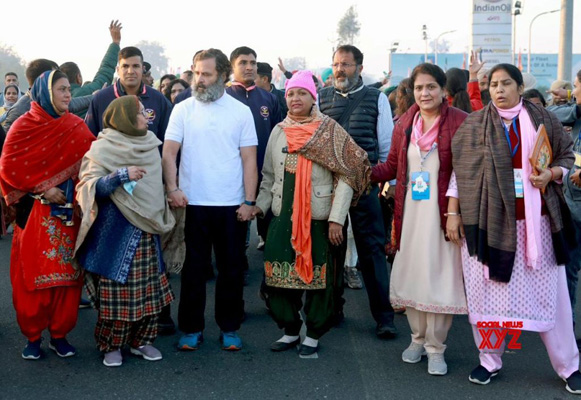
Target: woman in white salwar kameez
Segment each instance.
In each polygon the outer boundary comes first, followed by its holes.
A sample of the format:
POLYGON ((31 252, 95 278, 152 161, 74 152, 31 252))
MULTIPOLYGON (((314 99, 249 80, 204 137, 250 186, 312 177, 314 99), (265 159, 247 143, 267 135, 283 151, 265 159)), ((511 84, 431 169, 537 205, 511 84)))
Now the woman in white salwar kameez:
POLYGON ((409 363, 419 363, 423 355, 428 355, 428 372, 432 375, 446 375, 447 369, 444 354, 446 347, 445 343, 454 315, 467 313, 462 277, 460 248, 446 238, 446 212, 448 205, 446 194, 452 171, 451 142, 456 131, 466 117, 466 113, 448 105, 443 96, 447 77, 440 68, 432 64, 421 64, 412 71, 411 82, 416 103, 400 118, 395 126, 391 148, 387 161, 373 168, 372 180, 382 182, 397 178, 394 215, 397 249, 391 276, 390 299, 393 306, 405 306, 409 325, 412 332, 410 345, 402 354, 402 361, 409 363))

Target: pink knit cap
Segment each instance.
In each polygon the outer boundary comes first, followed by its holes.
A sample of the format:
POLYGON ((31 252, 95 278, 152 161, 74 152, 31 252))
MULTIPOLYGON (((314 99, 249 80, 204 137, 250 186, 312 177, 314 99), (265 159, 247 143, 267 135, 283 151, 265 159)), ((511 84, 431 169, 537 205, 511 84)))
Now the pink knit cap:
POLYGON ((302 88, 308 91, 312 95, 313 99, 317 99, 317 92, 312 73, 306 70, 301 70, 294 73, 291 79, 287 80, 285 84, 285 98, 287 91, 293 88, 302 88))

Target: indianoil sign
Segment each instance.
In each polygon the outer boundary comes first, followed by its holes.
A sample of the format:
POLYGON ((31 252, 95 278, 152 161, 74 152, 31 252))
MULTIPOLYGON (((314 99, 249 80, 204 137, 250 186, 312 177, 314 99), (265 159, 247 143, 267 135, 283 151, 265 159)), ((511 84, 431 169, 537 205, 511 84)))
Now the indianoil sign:
POLYGON ((512 63, 512 15, 511 0, 473 0, 472 17, 472 39, 471 48, 480 52, 483 60, 486 60, 488 65, 492 66, 499 63, 512 63))

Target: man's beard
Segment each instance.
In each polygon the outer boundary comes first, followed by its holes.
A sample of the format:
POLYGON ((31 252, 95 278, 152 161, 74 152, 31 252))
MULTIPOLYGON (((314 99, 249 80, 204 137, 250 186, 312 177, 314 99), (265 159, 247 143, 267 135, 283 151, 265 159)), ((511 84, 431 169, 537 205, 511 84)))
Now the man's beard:
POLYGON ((340 90, 341 91, 347 91, 352 88, 358 83, 359 79, 359 74, 355 73, 354 75, 350 77, 347 74, 343 73, 339 76, 335 76, 334 83, 335 88, 340 90), (340 80, 336 79, 340 77, 346 78, 342 81, 338 81, 340 80))
POLYGON ((218 81, 208 86, 199 85, 194 82, 192 86, 192 94, 198 101, 206 103, 210 103, 215 101, 219 99, 223 95, 224 89, 224 85, 222 81, 218 81), (204 87, 204 91, 200 92, 196 89, 204 87))

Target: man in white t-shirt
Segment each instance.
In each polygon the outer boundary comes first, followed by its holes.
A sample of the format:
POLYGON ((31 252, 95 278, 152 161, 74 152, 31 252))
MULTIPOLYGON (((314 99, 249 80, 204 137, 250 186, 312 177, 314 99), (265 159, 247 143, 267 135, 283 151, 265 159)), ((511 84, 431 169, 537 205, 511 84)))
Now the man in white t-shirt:
POLYGON ((258 176, 257 171, 257 136, 251 111, 248 107, 225 93, 225 84, 231 72, 230 60, 218 49, 209 49, 199 52, 194 59, 194 79, 191 97, 181 102, 173 109, 166 132, 163 150, 163 167, 168 200, 173 207, 186 207, 185 239, 186 245, 186 257, 181 276, 181 290, 178 316, 179 328, 184 334, 179 341, 178 348, 182 350, 196 350, 203 340, 204 314, 206 299, 205 268, 214 247, 217 268, 215 317, 221 331, 222 348, 226 350, 240 350, 243 344, 237 333, 243 317, 243 267, 247 222, 252 219, 252 211, 255 201, 258 176), (176 157, 181 147, 181 154, 178 187, 177 180, 176 157))

